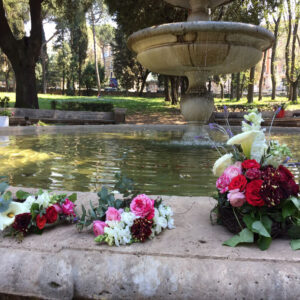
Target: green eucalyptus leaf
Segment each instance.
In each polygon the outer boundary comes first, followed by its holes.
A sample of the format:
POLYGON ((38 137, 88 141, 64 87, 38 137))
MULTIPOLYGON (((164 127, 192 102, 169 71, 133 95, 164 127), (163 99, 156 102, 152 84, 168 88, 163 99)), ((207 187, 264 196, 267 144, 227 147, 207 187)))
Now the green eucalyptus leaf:
POLYGON ((120 209, 122 205, 122 201, 120 200, 115 200, 115 207, 116 209, 120 209))
POLYGON ((251 232, 248 228, 244 228, 238 235, 236 235, 230 239, 224 242, 223 245, 226 245, 232 247, 236 247, 238 244, 243 243, 253 243, 254 241, 254 236, 253 232, 251 232))
POLYGON ((108 191, 106 187, 102 187, 101 191, 97 193, 99 194, 98 195, 100 198, 101 199, 105 200, 106 199, 108 195, 108 191))
POLYGON ((261 236, 270 237, 271 237, 270 234, 265 227, 261 221, 255 221, 252 225, 252 231, 257 233, 261 235, 261 236))
POLYGON ((300 239, 296 239, 298 240, 292 240, 291 243, 291 248, 294 250, 299 250, 300 248, 300 239))
POLYGON ((263 251, 268 249, 272 242, 272 238, 270 237, 268 237, 260 236, 258 240, 257 241, 258 247, 263 251))
POLYGON ((30 194, 30 193, 20 190, 16 192, 16 195, 17 199, 23 200, 27 199, 28 196, 29 198, 30 194))

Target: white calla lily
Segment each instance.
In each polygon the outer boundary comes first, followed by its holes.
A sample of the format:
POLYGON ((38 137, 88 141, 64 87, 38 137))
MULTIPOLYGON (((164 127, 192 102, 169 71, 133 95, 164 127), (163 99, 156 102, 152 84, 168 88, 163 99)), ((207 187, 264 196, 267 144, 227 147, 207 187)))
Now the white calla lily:
POLYGON ((263 132, 256 130, 252 130, 254 131, 247 131, 240 134, 234 136, 230 139, 227 142, 228 145, 233 145, 240 144, 246 157, 249 159, 251 158, 251 151, 254 140, 263 133, 263 132))
POLYGON ((227 167, 233 164, 233 160, 232 159, 233 155, 231 152, 230 154, 226 154, 219 158, 215 163, 213 167, 213 173, 215 176, 220 177, 223 173, 227 167))
POLYGON ((22 203, 15 202, 11 202, 7 211, 0 213, 0 230, 3 230, 14 223, 15 217, 16 215, 24 213, 29 212, 26 206, 22 203))

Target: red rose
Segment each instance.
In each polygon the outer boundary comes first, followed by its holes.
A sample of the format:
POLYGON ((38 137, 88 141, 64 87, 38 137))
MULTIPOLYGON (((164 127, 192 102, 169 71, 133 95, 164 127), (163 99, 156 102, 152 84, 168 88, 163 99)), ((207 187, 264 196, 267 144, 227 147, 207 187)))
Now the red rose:
POLYGON ((229 185, 229 190, 232 190, 239 189, 240 192, 244 191, 246 187, 247 183, 247 180, 245 176, 243 175, 239 175, 235 177, 234 177, 229 185))
POLYGON ((36 223, 38 228, 41 230, 44 228, 47 221, 47 219, 45 215, 40 216, 40 214, 38 214, 36 218, 36 223))
POLYGON ((51 207, 48 207, 46 211, 46 215, 47 223, 51 224, 53 223, 57 220, 58 216, 58 214, 54 206, 49 206, 51 207))
POLYGON ((263 180, 257 179, 258 180, 254 180, 247 184, 245 195, 246 196, 246 200, 250 205, 255 206, 263 206, 265 203, 260 194, 261 187, 263 183, 263 180))
POLYGON ((288 181, 293 178, 294 178, 293 174, 285 167, 281 165, 278 168, 276 173, 277 177, 280 182, 284 182, 288 181))
POLYGON ((253 159, 254 160, 245 160, 242 164, 243 169, 260 169, 261 166, 260 165, 257 161, 253 159))

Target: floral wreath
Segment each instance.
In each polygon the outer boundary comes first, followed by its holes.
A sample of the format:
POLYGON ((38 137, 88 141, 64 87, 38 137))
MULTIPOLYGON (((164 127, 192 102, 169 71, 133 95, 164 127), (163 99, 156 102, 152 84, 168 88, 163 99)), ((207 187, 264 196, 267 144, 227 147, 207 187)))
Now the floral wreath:
MULTIPOLYGON (((228 121, 228 113, 226 119, 228 128, 226 129, 216 124, 210 124, 211 128, 219 130, 228 135, 227 145, 231 145, 233 152, 222 155, 215 163, 213 167, 213 174, 218 177, 216 184, 218 195, 214 198, 219 202, 212 211, 212 217, 216 217, 212 222, 224 225, 230 232, 238 234, 223 243, 225 245, 234 247, 241 243, 256 243, 261 250, 265 250, 269 248, 273 238, 286 235, 291 238, 291 246, 293 250, 300 249, 300 209, 299 186, 296 182, 294 176, 287 167, 291 156, 291 152, 286 144, 281 145, 278 141, 270 139, 271 126, 269 132, 269 140, 267 141, 265 130, 261 128, 262 116, 256 109, 246 114, 242 123, 242 133, 233 136, 228 121)), ((216 145, 219 154, 226 148, 216 145)), ((291 166, 299 163, 290 163, 291 166)), ((276 111, 273 120, 278 112, 276 111)))

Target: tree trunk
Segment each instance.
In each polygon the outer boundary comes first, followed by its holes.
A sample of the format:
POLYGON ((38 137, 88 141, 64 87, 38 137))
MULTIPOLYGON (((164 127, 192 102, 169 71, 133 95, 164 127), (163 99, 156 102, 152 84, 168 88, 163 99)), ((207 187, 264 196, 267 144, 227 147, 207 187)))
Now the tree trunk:
POLYGON ((259 95, 258 100, 261 101, 262 99, 262 88, 264 76, 265 70, 266 61, 267 53, 267 49, 264 53, 262 64, 261 75, 260 74, 259 89, 259 95))
POLYGON ((253 103, 254 93, 254 84, 255 70, 255 66, 250 69, 250 75, 248 89, 248 96, 247 94, 248 103, 253 103))
POLYGON ((240 72, 237 73, 236 82, 236 93, 237 103, 240 99, 240 72))
POLYGON ((221 99, 224 99, 224 85, 221 81, 220 83, 221 93, 220 95, 221 99))
POLYGON ((294 82, 293 82, 291 86, 291 93, 292 91, 291 95, 292 93, 291 98, 292 102, 295 103, 297 102, 298 92, 298 84, 299 80, 298 80, 294 82))
POLYGON ((165 74, 164 79, 164 86, 165 100, 166 102, 170 102, 171 100, 170 94, 169 81, 169 76, 166 76, 165 74))
POLYGON ((246 79, 246 75, 244 72, 243 77, 240 90, 240 98, 244 97, 243 96, 243 93, 246 79))
POLYGON ((231 101, 234 97, 234 76, 235 78, 234 73, 232 73, 231 76, 231 82, 230 95, 230 99, 231 101))
POLYGON ((35 63, 31 65, 26 63, 26 59, 23 64, 13 65, 14 71, 16 78, 16 100, 15 107, 22 108, 39 108, 36 86, 35 69, 35 63))
POLYGON ((144 90, 147 78, 150 72, 147 68, 142 78, 142 83, 139 93, 140 98, 143 94, 143 90, 144 90))
POLYGON ((10 88, 9 85, 9 80, 10 70, 8 70, 5 74, 5 82, 6 90, 8 93, 10 88))
POLYGON ((179 83, 178 85, 179 80, 177 79, 180 79, 176 76, 172 76, 170 80, 171 82, 171 103, 172 105, 176 105, 178 102, 178 91, 179 83))
POLYGON ((92 31, 93 35, 93 43, 94 59, 96 75, 97 86, 98 92, 98 97, 100 96, 101 90, 101 86, 99 73, 98 62, 97 55, 96 40, 95 23, 95 16, 93 10, 93 6, 91 9, 92 31))

